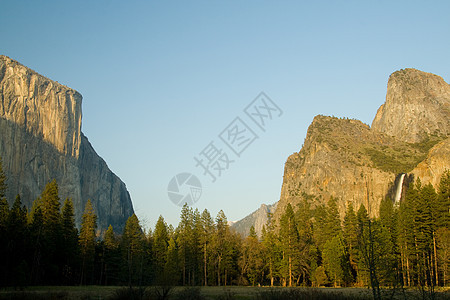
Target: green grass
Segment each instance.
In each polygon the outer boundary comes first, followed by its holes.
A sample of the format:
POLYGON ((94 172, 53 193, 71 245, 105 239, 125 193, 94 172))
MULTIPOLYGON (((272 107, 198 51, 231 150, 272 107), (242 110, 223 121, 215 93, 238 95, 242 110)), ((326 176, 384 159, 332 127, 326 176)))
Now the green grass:
MULTIPOLYGON (((370 289, 364 288, 309 288, 255 287, 232 286, 228 287, 175 287, 170 290, 168 299, 172 300, 209 299, 227 300, 231 299, 244 300, 248 299, 261 300, 272 300, 281 299, 286 300, 295 299, 320 300, 334 299, 355 300, 372 299, 372 294, 370 289)), ((45 286, 43 287, 31 287, 27 288, 23 291, 5 290, 0 290, 0 299, 22 299, 26 300, 31 299, 56 299, 60 300, 83 299, 136 299, 160 299, 155 291, 160 288, 152 287, 148 287, 141 289, 135 288, 131 293, 127 287, 107 286, 71 286, 67 287, 59 286, 45 286)), ((409 289, 404 292, 397 290, 392 298, 391 297, 393 290, 385 289, 381 291, 384 299, 423 299, 420 291, 416 289, 409 289)), ((450 295, 450 288, 443 289, 441 288, 436 295, 436 299, 449 299, 450 295)))

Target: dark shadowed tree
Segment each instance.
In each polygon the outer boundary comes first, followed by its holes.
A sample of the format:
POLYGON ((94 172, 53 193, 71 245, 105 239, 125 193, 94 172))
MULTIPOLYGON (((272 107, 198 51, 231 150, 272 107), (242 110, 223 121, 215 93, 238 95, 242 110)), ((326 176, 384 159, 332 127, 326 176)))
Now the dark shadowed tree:
POLYGON ((127 274, 127 282, 129 287, 136 285, 142 286, 142 281, 144 266, 146 265, 145 258, 145 236, 143 232, 138 219, 136 215, 134 214, 129 217, 125 225, 121 246, 123 253, 123 260, 127 274))
POLYGON ((63 278, 64 284, 73 284, 75 281, 75 275, 78 268, 79 260, 79 255, 78 232, 75 226, 74 210, 73 203, 71 199, 66 199, 63 205, 62 210, 62 243, 61 248, 64 254, 63 257, 63 278))
POLYGON ((82 216, 82 220, 79 238, 79 242, 82 262, 81 269, 80 284, 92 283, 94 278, 93 269, 94 260, 95 252, 95 243, 96 237, 95 233, 97 226, 97 217, 94 211, 94 209, 90 200, 89 199, 86 203, 84 212, 82 216))

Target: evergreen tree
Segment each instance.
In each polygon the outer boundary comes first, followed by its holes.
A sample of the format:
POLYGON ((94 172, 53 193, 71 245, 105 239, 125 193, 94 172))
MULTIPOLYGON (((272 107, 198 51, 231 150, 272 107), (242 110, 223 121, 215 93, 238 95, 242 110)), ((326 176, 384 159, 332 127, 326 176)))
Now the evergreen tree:
MULTIPOLYGON (((9 205, 6 198, 6 192, 7 188, 6 181, 6 177, 3 171, 2 161, 0 157, 0 259, 2 263, 1 265, 6 266, 8 262, 7 249, 7 245, 6 241, 7 237, 7 221, 9 213, 9 205)), ((7 268, 1 268, 0 273, 0 287, 7 283, 7 268)))
POLYGON ((374 299, 381 300, 377 270, 378 263, 376 254, 376 250, 373 224, 368 215, 367 211, 362 204, 359 209, 357 214, 358 226, 358 244, 360 259, 361 263, 359 268, 360 272, 358 275, 362 275, 362 278, 365 282, 365 278, 368 274, 370 281, 370 286, 372 287, 373 295, 374 299), (365 271, 364 273, 361 271, 365 271))
POLYGON ((121 246, 123 253, 123 261, 125 265, 127 276, 127 283, 130 288, 134 285, 142 285, 143 270, 145 263, 144 259, 145 247, 145 236, 143 232, 138 219, 136 215, 134 214, 129 217, 125 225, 124 232, 122 238, 122 242, 121 246))
POLYGON ((56 180, 52 180, 45 187, 40 197, 36 202, 36 204, 42 212, 42 264, 43 270, 47 284, 59 284, 61 281, 64 263, 64 254, 61 248, 62 244, 62 230, 60 206, 60 200, 58 192, 58 186, 56 180))
POLYGON ((263 259, 263 253, 262 249, 261 244, 258 239, 254 226, 250 226, 250 233, 243 243, 242 247, 242 251, 241 255, 239 259, 240 273, 240 280, 241 284, 247 284, 247 277, 253 287, 257 282, 261 283, 262 279, 263 259))
POLYGON ((285 211, 280 220, 280 237, 281 245, 283 253, 282 267, 281 271, 283 275, 284 280, 283 285, 293 286, 294 278, 297 274, 298 270, 298 261, 297 261, 299 245, 299 240, 298 229, 294 214, 292 207, 289 203, 286 207, 285 211))
POLYGON ((357 220, 353 205, 351 202, 348 202, 346 213, 344 218, 343 227, 343 236, 346 247, 349 254, 349 261, 351 268, 352 282, 355 282, 358 270, 357 265, 358 267, 358 248, 357 225, 357 220))
POLYGON ((64 254, 63 256, 64 262, 63 272, 63 276, 65 284, 72 284, 74 281, 75 273, 77 268, 79 253, 78 232, 75 226, 74 211, 73 203, 71 199, 66 199, 63 205, 62 210, 62 243, 61 248, 64 254))
MULTIPOLYGON (((41 199, 40 203, 43 215, 43 220, 46 232, 54 238, 60 234, 61 225, 60 200, 58 192, 58 186, 56 180, 52 180, 51 182, 47 184, 44 190, 41 195, 40 199, 41 199)), ((56 238, 54 241, 56 242, 56 238)))
POLYGON ((95 233, 97 226, 97 217, 94 211, 94 209, 90 200, 89 199, 86 203, 84 212, 82 216, 82 220, 79 238, 79 242, 81 253, 82 262, 80 283, 83 284, 88 283, 92 283, 93 279, 93 267, 95 251, 95 243, 96 237, 95 233))
POLYGON ((179 252, 174 238, 172 237, 169 241, 168 249, 167 254, 167 261, 165 265, 164 271, 164 275, 168 283, 172 285, 178 285, 180 281, 180 277, 179 255, 178 257, 179 252))
MULTIPOLYGON (((162 280, 164 278, 159 278, 160 274, 163 274, 166 262, 167 262, 167 256, 169 237, 168 228, 162 216, 159 216, 153 234, 153 246, 152 246, 154 261, 154 271, 156 276, 158 280, 162 280)), ((160 281, 156 283, 161 283, 160 281)))
MULTIPOLYGON (((2 266, 6 266, 8 262, 7 249, 7 223, 9 212, 9 206, 6 198, 0 198, 0 260, 2 266)), ((7 279, 7 268, 0 268, 0 286, 6 285, 7 279)))
POLYGON ((264 253, 264 259, 267 270, 267 276, 270 281, 270 286, 273 286, 276 278, 280 275, 279 270, 281 264, 282 254, 280 242, 277 235, 275 231, 275 225, 273 221, 273 215, 270 213, 268 213, 268 220, 266 226, 263 227, 262 237, 262 241, 264 253))
POLYGON ((202 229, 199 236, 199 240, 202 248, 202 257, 203 281, 203 285, 208 286, 208 273, 209 275, 208 269, 212 269, 209 263, 209 257, 211 257, 211 251, 210 247, 211 241, 211 237, 213 236, 215 228, 214 227, 214 222, 208 210, 206 208, 202 213, 200 219, 201 229, 202 229))
POLYGON ((191 284, 192 275, 194 271, 195 265, 195 257, 196 251, 194 242, 194 227, 193 212, 186 202, 183 207, 181 212, 180 221, 178 229, 178 241, 180 261, 179 262, 182 269, 182 284, 185 285, 188 283, 191 284))
POLYGON ((438 194, 433 209, 435 213, 435 219, 434 250, 436 274, 436 285, 440 285, 447 286, 447 279, 449 271, 450 261, 450 170, 446 170, 441 177, 439 185, 438 194), (442 274, 440 280, 438 274, 440 273, 442 274))
POLYGON ((113 229, 112 225, 110 225, 105 233, 103 241, 103 249, 104 265, 102 270, 103 274, 102 278, 105 278, 99 282, 106 284, 107 285, 115 285, 118 283, 121 258, 119 246, 119 241, 113 229))
POLYGON ((335 287, 340 286, 342 281, 344 280, 344 270, 342 266, 343 261, 345 258, 345 249, 342 240, 340 236, 334 236, 333 238, 325 243, 323 253, 323 265, 325 269, 329 275, 329 277, 333 282, 335 287))
POLYGON ((397 286, 402 282, 401 275, 401 265, 400 252, 397 241, 398 237, 397 231, 398 213, 393 204, 392 200, 388 197, 382 200, 379 211, 379 222, 374 222, 376 237, 376 242, 379 253, 376 254, 381 263, 379 265, 379 272, 380 282, 385 286, 397 286))
POLYGON ((196 208, 193 214, 193 225, 192 242, 191 240, 192 248, 192 277, 191 284, 195 285, 199 285, 203 283, 202 269, 203 253, 203 245, 202 240, 203 228, 203 224, 201 215, 198 209, 196 208))
POLYGON ((231 240, 231 236, 226 216, 222 210, 220 210, 216 218, 216 228, 213 240, 212 252, 214 260, 215 266, 217 285, 219 286, 223 285, 227 286, 227 280, 230 273, 233 262, 233 250, 231 240))
POLYGON ((328 241, 334 237, 340 235, 342 231, 341 226, 340 217, 337 205, 337 199, 333 197, 331 197, 327 204, 326 211, 326 221, 325 225, 326 235, 326 240, 328 241))
POLYGON ((8 216, 7 225, 7 245, 8 249, 6 269, 9 269, 8 280, 10 285, 23 286, 29 282, 29 266, 27 260, 27 250, 28 246, 27 241, 28 232, 27 227, 27 212, 26 208, 21 201, 20 195, 17 195, 10 212, 8 216))
POLYGON ((314 221, 313 225, 314 227, 313 234, 314 242, 320 252, 323 250, 324 245, 328 239, 328 234, 329 230, 327 228, 327 211, 324 205, 317 205, 314 211, 314 221))
POLYGON ((33 284, 39 284, 43 283, 42 257, 43 257, 45 252, 45 248, 43 244, 44 237, 43 232, 44 223, 43 222, 43 215, 41 207, 37 204, 40 199, 38 197, 33 203, 33 207, 32 211, 29 215, 30 224, 29 225, 31 245, 32 259, 32 266, 31 275, 33 284))
POLYGON ((308 197, 304 197, 298 207, 296 215, 296 219, 298 226, 299 241, 298 256, 297 258, 300 275, 297 281, 297 285, 299 285, 301 280, 305 285, 310 283, 311 264, 317 263, 311 261, 315 259, 310 254, 316 250, 313 244, 313 233, 312 214, 308 197))

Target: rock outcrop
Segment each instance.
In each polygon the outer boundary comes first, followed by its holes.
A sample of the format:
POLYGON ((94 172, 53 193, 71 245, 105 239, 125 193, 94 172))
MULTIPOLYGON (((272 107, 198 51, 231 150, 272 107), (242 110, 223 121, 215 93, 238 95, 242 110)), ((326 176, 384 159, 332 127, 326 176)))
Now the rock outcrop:
POLYGON ((450 169, 450 138, 448 138, 435 145, 429 152, 425 160, 418 164, 411 173, 414 174, 414 178, 420 178, 422 182, 428 183, 429 181, 436 189, 439 185, 440 179, 445 170, 450 169))
POLYGON ((122 230, 126 220, 133 212, 131 199, 125 185, 108 167, 102 158, 98 156, 88 140, 81 131, 81 123, 82 115, 81 108, 82 96, 74 90, 38 74, 6 56, 0 56, 0 153, 3 163, 3 167, 8 179, 8 200, 12 201, 16 194, 20 194, 24 203, 29 207, 40 194, 47 183, 53 179, 57 179, 61 199, 72 198, 74 203, 77 225, 79 225, 86 201, 90 198, 98 215, 99 229, 105 229, 110 223, 118 231, 122 230))
POLYGON ((388 134, 406 142, 415 143, 421 142, 431 136, 438 136, 445 137, 450 134, 450 86, 439 76, 413 69, 405 69, 393 73, 389 78, 387 90, 386 101, 378 110, 372 124, 374 130, 388 134))
POLYGON ((337 198, 340 215, 344 216, 348 201, 352 203, 356 210, 363 203, 371 216, 377 216, 381 199, 389 196, 392 200, 401 174, 408 173, 404 185, 419 176, 423 184, 430 182, 437 188, 441 175, 446 169, 450 169, 450 87, 441 77, 413 69, 406 69, 394 73, 390 76, 385 104, 380 107, 373 122, 372 128, 359 121, 320 116, 315 117, 308 130, 306 139, 300 152, 292 154, 286 162, 280 199, 274 217, 278 219, 289 202, 294 208, 304 198, 312 199, 312 207, 327 203, 331 196, 337 198))
POLYGON ((299 153, 292 154, 286 161, 280 200, 274 217, 278 218, 288 203, 294 206, 304 198, 314 199, 311 203, 313 207, 320 204, 326 204, 331 197, 337 198, 340 215, 343 217, 347 206, 347 202, 352 202, 356 210, 363 203, 371 216, 375 216, 378 211, 379 204, 394 183, 397 174, 410 172, 426 155, 426 151, 418 151, 409 144, 398 140, 385 134, 374 131, 368 126, 357 120, 344 119, 322 116, 316 116, 309 128, 304 145, 299 153))

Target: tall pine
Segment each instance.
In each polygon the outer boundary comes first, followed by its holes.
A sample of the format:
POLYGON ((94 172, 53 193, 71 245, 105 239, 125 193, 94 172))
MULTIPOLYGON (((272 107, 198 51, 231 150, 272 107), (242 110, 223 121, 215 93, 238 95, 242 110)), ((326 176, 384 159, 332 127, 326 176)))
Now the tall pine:
POLYGON ((94 276, 93 272, 94 262, 95 249, 96 237, 95 233, 97 226, 97 217, 94 211, 94 209, 90 200, 89 199, 86 203, 84 212, 82 216, 82 220, 80 232, 79 237, 79 243, 81 252, 82 264, 81 269, 80 284, 93 283, 94 276))

